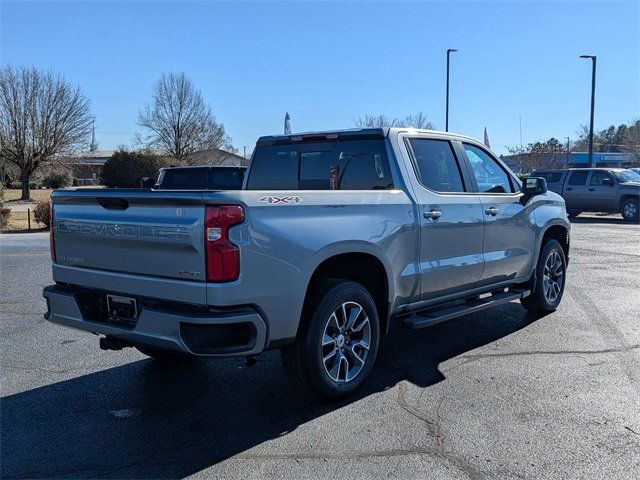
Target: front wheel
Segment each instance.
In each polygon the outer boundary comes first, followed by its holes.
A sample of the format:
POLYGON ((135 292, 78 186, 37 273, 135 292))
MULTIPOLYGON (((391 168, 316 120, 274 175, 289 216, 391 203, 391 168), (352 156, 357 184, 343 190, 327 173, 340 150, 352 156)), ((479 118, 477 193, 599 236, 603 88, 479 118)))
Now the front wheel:
POLYGON ((362 285, 348 281, 333 281, 323 284, 305 309, 295 344, 282 350, 281 355, 285 372, 294 385, 309 393, 319 394, 331 398, 337 398, 351 394, 361 386, 371 371, 377 355, 379 339, 379 321, 376 306, 369 292, 362 285))
POLYGON ((536 281, 533 293, 529 296, 522 299, 521 304, 528 310, 540 313, 551 312, 556 310, 562 298, 566 280, 566 259, 563 248, 557 240, 551 239, 545 242, 541 250, 536 269, 536 281))
POLYGON ((625 221, 634 222, 638 222, 639 218, 639 212, 638 199, 631 198, 625 200, 622 204, 621 209, 621 213, 625 221))

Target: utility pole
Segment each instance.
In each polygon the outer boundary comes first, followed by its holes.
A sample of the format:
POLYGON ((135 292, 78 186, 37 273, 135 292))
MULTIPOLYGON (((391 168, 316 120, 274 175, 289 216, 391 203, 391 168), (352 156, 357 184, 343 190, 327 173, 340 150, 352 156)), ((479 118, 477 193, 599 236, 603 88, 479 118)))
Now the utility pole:
POLYGON ((567 159, 566 163, 568 168, 570 161, 570 137, 566 136, 568 137, 565 137, 567 141, 567 156, 566 154, 567 159))
POLYGON ((595 164, 593 160, 593 145, 594 123, 595 92, 596 72, 596 55, 580 55, 580 58, 591 59, 592 61, 592 78, 591 101, 590 126, 589 137, 589 164, 591 168, 595 167, 595 164))
POLYGON ((446 62, 446 108, 445 131, 449 132, 448 131, 449 121, 449 89, 450 67, 450 53, 458 51, 456 49, 447 49, 446 62))
POLYGON ((521 115, 519 115, 519 125, 520 139, 520 143, 521 151, 523 147, 522 130, 522 122, 521 115))

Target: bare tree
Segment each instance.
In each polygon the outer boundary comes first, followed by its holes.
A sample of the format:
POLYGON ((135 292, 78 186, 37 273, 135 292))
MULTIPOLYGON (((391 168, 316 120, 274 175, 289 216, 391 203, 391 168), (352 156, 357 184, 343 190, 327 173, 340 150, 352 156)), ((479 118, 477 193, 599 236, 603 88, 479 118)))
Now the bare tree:
POLYGON ((21 199, 26 200, 30 198, 29 182, 33 174, 45 163, 64 162, 64 158, 86 145, 90 136, 93 117, 90 113, 90 102, 77 86, 70 85, 61 75, 32 68, 7 66, 0 68, 0 159, 9 164, 15 166, 19 173, 22 189, 21 199))
POLYGON ((403 119, 392 118, 385 115, 370 115, 368 114, 355 120, 355 126, 362 128, 372 128, 395 127, 411 128, 431 130, 434 129, 434 125, 428 121, 426 116, 421 111, 417 114, 408 116, 403 119))
POLYGON ((622 151, 626 153, 631 154, 636 165, 640 165, 640 120, 635 120, 637 121, 631 123, 625 133, 623 140, 623 144, 622 151))
POLYGON ((519 164, 519 170, 523 173, 529 173, 537 169, 566 167, 568 160, 568 152, 565 146, 553 137, 544 142, 538 141, 523 147, 517 146, 507 146, 507 149, 511 155, 517 156, 512 163, 519 164))
POLYGON ((203 150, 216 149, 234 150, 222 124, 217 123, 210 107, 206 105, 200 92, 196 90, 188 77, 183 73, 171 73, 163 74, 153 87, 153 101, 139 112, 139 125, 147 130, 149 134, 142 140, 147 148, 159 151, 178 160, 183 161, 192 154, 203 150))

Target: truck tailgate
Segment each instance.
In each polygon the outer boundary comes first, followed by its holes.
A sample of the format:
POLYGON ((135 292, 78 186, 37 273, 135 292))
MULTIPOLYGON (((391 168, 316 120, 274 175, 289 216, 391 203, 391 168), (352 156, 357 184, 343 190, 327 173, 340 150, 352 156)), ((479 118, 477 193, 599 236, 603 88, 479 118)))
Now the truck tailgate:
POLYGON ((61 265, 151 276, 205 282, 205 261, 203 224, 205 211, 200 192, 159 192, 147 190, 114 189, 102 190, 55 191, 52 196, 54 207, 54 231, 56 262, 61 265))

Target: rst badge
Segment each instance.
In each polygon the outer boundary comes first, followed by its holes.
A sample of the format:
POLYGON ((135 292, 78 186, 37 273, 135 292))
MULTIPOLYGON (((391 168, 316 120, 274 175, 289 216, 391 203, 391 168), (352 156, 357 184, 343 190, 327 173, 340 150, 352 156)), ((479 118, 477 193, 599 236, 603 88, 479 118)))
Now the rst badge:
POLYGON ((273 204, 299 204, 304 200, 298 196, 286 196, 282 197, 274 196, 264 196, 260 198, 259 197, 258 202, 262 203, 273 204))

